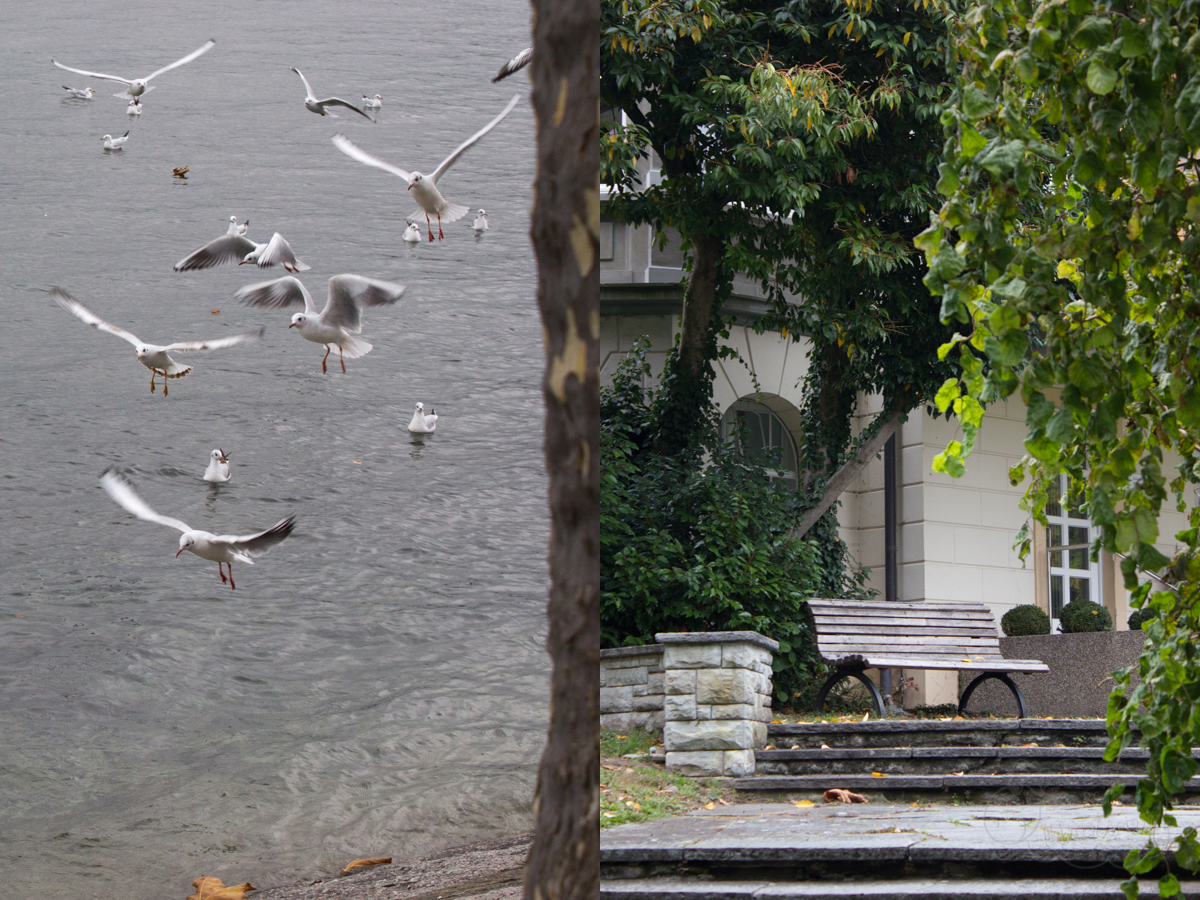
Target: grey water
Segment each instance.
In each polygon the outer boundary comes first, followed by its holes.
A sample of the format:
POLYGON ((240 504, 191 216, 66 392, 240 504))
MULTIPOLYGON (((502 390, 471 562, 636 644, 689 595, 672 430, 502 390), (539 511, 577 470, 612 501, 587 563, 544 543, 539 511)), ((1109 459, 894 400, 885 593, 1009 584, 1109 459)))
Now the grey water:
POLYGON ((216 0, 204 3, 42 1, 5 4, 0 14, 0 84, 6 112, 0 138, 0 897, 181 898, 200 874, 262 886, 332 873, 357 856, 403 857, 526 830, 547 713, 548 661, 543 650, 547 524, 541 450, 541 344, 528 225, 534 130, 525 75, 492 86, 489 76, 529 41, 529 7, 518 0, 331 2, 216 0), (409 290, 396 306, 366 310, 363 334, 374 352, 321 374, 322 349, 286 328, 292 312, 246 308, 231 300, 238 287, 284 274, 243 265, 176 275, 171 265, 225 230, 230 214, 249 220, 252 239, 281 232, 313 270, 299 276, 322 306, 328 277, 345 271, 405 283, 409 290), (337 131, 397 166, 430 172, 456 145, 498 113, 515 92, 523 96, 515 111, 440 180, 448 200, 488 209, 492 229, 476 239, 467 220, 444 226, 445 240, 408 246, 399 239, 414 206, 400 179, 346 158, 329 141, 337 131), (219 581, 216 565, 177 551, 178 533, 127 515, 98 486, 107 466, 120 467, 153 508, 210 532, 249 533, 296 514, 296 533, 252 566, 235 564, 236 591, 219 581), (154 342, 221 337, 265 325, 262 342, 187 357, 195 371, 155 394, 128 343, 85 326, 50 301, 57 284, 108 320, 154 342), (49 61, 137 78, 197 48, 210 36, 218 43, 206 56, 155 79, 140 118, 127 118, 118 85, 66 73, 49 61), (296 65, 322 96, 384 95, 377 125, 347 111, 335 120, 308 113, 296 65), (200 480, 210 449, 230 453, 233 481, 216 487, 200 480), (440 413, 437 433, 417 439, 405 430, 417 400, 440 413), (65 100, 62 85, 97 88, 94 101, 65 100), (101 136, 129 131, 124 151, 103 153, 101 136))

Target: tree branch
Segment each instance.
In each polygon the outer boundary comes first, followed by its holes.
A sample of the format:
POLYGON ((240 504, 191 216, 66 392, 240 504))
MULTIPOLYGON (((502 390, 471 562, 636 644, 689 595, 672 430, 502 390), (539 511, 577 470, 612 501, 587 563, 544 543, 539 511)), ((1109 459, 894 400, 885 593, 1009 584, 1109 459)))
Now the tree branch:
POLYGON ((877 428, 874 434, 863 442, 853 457, 845 462, 827 481, 822 498, 818 504, 803 513, 800 524, 790 535, 795 538, 803 537, 835 503, 840 495, 882 449, 887 440, 895 433, 901 421, 907 415, 907 410, 889 407, 880 413, 867 429, 877 428))

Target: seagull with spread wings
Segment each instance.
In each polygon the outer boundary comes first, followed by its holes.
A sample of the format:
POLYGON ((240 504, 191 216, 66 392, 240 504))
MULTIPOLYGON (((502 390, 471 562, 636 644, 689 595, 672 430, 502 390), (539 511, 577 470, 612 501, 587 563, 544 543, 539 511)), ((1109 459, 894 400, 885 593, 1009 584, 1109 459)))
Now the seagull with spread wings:
POLYGON ((340 106, 352 110, 370 121, 375 122, 372 118, 356 106, 340 98, 332 97, 321 100, 316 98, 309 83, 304 75, 295 66, 290 69, 302 78, 306 91, 305 106, 309 111, 323 116, 338 117, 337 115, 327 110, 327 106, 340 106))
POLYGON ((516 94, 501 113, 461 144, 427 177, 417 171, 410 172, 388 163, 364 151, 353 143, 343 134, 337 134, 332 139, 335 146, 343 153, 361 163, 395 175, 405 181, 419 207, 418 212, 409 218, 426 218, 430 243, 434 240, 430 216, 436 216, 439 224, 438 238, 443 238, 441 222, 454 222, 466 215, 469 210, 467 206, 448 203, 437 188, 437 182, 464 152, 499 124, 512 110, 521 97, 516 94))
POLYGON ((403 295, 406 286, 351 274, 340 274, 329 279, 328 297, 325 307, 319 313, 310 294, 299 280, 291 276, 246 286, 235 293, 234 299, 251 306, 274 309, 303 305, 304 311, 293 314, 289 328, 296 328, 306 340, 326 345, 326 353, 322 361, 322 372, 327 373, 326 361, 334 346, 339 349, 342 371, 345 372, 344 357, 355 359, 365 355, 373 349, 372 344, 354 336, 361 333, 361 312, 363 308, 394 304, 403 295))
POLYGON ((533 53, 533 48, 531 47, 523 50, 517 55, 502 66, 498 73, 492 80, 494 84, 524 68, 532 61, 533 53))
POLYGON ((261 555, 290 536, 295 524, 295 516, 290 516, 269 529, 252 535, 217 535, 192 528, 180 520, 158 514, 138 495, 128 480, 110 468, 103 473, 100 480, 103 488, 115 502, 139 519, 167 526, 182 532, 176 557, 186 550, 205 560, 218 561, 222 584, 227 580, 221 565, 229 565, 228 581, 232 590, 236 588, 232 574, 232 562, 237 561, 253 565, 252 557, 261 555))
POLYGON ((192 367, 181 365, 168 354, 174 352, 189 352, 221 349, 260 339, 265 329, 210 341, 198 341, 178 342, 163 346, 146 343, 132 333, 104 321, 60 288, 54 288, 51 295, 59 305, 88 325, 121 338, 134 346, 140 363, 152 372, 151 392, 155 392, 155 375, 163 376, 163 397, 168 395, 167 379, 181 378, 192 372, 192 367))
POLYGON ((126 90, 113 96, 131 100, 155 88, 147 83, 159 75, 185 64, 199 57, 215 46, 215 40, 210 39, 204 45, 182 58, 139 79, 127 79, 122 77, 73 68, 62 64, 53 59, 51 63, 60 68, 78 74, 121 83, 127 85, 126 90))
POLYGON ((240 226, 232 215, 229 230, 223 235, 209 242, 174 265, 174 271, 179 272, 199 270, 234 262, 239 264, 253 263, 264 269, 281 264, 288 272, 305 271, 311 267, 298 259, 287 241, 276 231, 270 241, 265 243, 256 242, 246 236, 249 221, 240 226))

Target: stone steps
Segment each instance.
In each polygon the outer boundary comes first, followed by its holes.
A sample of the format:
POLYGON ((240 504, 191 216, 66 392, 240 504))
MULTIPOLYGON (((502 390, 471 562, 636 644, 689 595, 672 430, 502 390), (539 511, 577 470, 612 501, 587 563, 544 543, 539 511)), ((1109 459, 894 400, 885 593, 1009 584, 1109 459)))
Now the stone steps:
MULTIPOLYGON (((1060 878, 1042 879, 986 879, 964 880, 908 878, 893 880, 866 881, 858 880, 837 882, 819 881, 782 883, 775 881, 714 881, 667 877, 659 879, 636 879, 602 880, 600 894, 604 900, 854 900, 860 898, 875 900, 1008 900, 1119 900, 1125 896, 1120 889, 1121 879, 1107 878, 1077 880, 1060 878)), ((1159 897, 1156 882, 1143 886, 1139 896, 1146 898, 1159 897)), ((1183 882, 1184 895, 1190 897, 1200 890, 1200 882, 1183 882)))
MULTIPOLYGON (((1126 854, 1152 837, 1160 847, 1169 848, 1180 829, 1200 825, 1200 809, 1177 807, 1178 827, 1147 830, 1133 809, 1119 808, 1108 818, 1095 806, 1016 807, 988 805, 935 807, 885 803, 853 806, 819 804, 799 809, 789 804, 743 804, 674 818, 601 830, 601 895, 608 900, 846 900, 853 897, 934 900, 965 897, 981 900, 1120 899, 1119 883, 1126 877, 1121 864, 1126 854)), ((1143 885, 1143 896, 1156 896, 1153 875, 1143 885)), ((1184 889, 1192 897, 1200 884, 1189 884, 1184 889)))
POLYGON ((1149 753, 1138 748, 1128 748, 1117 761, 1105 763, 1103 747, 1027 746, 1002 745, 993 747, 969 746, 940 746, 842 748, 756 751, 756 775, 803 775, 858 774, 867 769, 893 775, 1006 774, 1116 774, 1137 777, 1143 772, 1149 753))
POLYGON ((773 724, 769 726, 767 742, 784 749, 796 745, 801 749, 818 749, 822 746, 853 748, 912 746, 994 746, 1036 743, 1047 746, 1060 744, 1083 747, 1104 747, 1109 740, 1103 720, 1045 719, 940 720, 901 720, 885 719, 860 722, 823 722, 792 725, 773 724))

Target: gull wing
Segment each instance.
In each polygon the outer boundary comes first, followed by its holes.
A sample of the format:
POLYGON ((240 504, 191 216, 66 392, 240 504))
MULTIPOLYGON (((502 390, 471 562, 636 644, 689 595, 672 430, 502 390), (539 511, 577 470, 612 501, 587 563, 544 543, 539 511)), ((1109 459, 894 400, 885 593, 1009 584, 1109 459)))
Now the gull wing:
POLYGON ((406 289, 404 285, 369 278, 352 274, 340 274, 329 279, 329 294, 326 306, 322 313, 325 322, 342 328, 351 333, 361 333, 361 319, 360 312, 361 308, 393 304, 399 300, 406 289))
POLYGON ((265 331, 265 327, 260 327, 257 331, 209 341, 176 342, 165 346, 163 350, 169 352, 187 352, 223 349, 243 343, 260 339, 265 331))
POLYGON ((275 232, 265 250, 258 255, 257 264, 261 269, 281 264, 303 271, 310 269, 311 267, 297 259, 290 245, 279 232, 275 232))
POLYGON ((62 307, 85 323, 99 330, 113 334, 125 340, 136 347, 143 342, 135 335, 101 319, 63 290, 56 287, 50 292, 55 301, 62 307))
POLYGON ((232 262, 240 262, 246 255, 257 247, 257 243, 243 236, 227 234, 213 240, 174 265, 174 271, 181 272, 205 269, 232 262))
POLYGON ((503 66, 501 68, 496 76, 492 79, 492 83, 496 83, 520 70, 529 64, 532 59, 533 52, 533 48, 531 47, 522 51, 503 66))
POLYGON ((100 478, 101 485, 111 498, 128 512, 140 519, 171 527, 181 532, 187 532, 193 530, 186 524, 179 520, 156 513, 135 491, 130 483, 116 471, 108 468, 100 478))
POLYGON ((252 535, 245 536, 229 535, 216 536, 216 541, 228 544, 235 549, 249 556, 257 556, 266 552, 272 547, 280 543, 289 536, 295 525, 296 517, 293 515, 281 521, 268 530, 252 535))
POLYGON ((363 111, 357 106, 339 98, 333 97, 315 101, 323 107, 332 105, 344 107, 353 111, 366 118, 374 123, 374 119, 363 111))
POLYGON ((293 306, 303 305, 307 314, 316 316, 318 312, 311 296, 300 281, 293 276, 289 275, 274 280, 247 285, 235 292, 234 299, 247 305, 271 309, 281 309, 293 306))
POLYGON ((215 39, 209 39, 204 45, 180 59, 170 64, 155 71, 141 81, 146 82, 157 76, 187 63, 202 55, 215 46, 215 39))
POLYGON ((127 85, 131 85, 132 81, 121 77, 78 69, 66 66, 58 62, 52 58, 52 63, 61 69, 83 75, 122 83, 127 85))
POLYGON ((411 173, 390 164, 364 151, 348 139, 344 134, 338 133, 331 139, 335 146, 346 155, 359 162, 395 175, 407 182, 411 182, 411 173))
POLYGON ((440 178, 466 150, 479 140, 500 123, 512 110, 520 99, 520 94, 513 97, 502 112, 477 132, 461 144, 444 160, 430 176, 435 185, 440 178))
POLYGON ((306 99, 316 100, 310 85, 305 76, 294 66, 290 69, 302 78, 306 91, 306 99))

